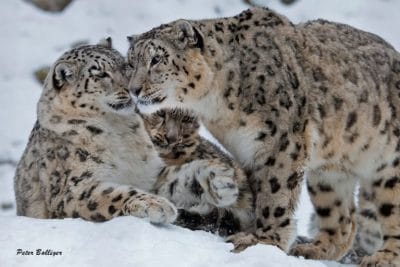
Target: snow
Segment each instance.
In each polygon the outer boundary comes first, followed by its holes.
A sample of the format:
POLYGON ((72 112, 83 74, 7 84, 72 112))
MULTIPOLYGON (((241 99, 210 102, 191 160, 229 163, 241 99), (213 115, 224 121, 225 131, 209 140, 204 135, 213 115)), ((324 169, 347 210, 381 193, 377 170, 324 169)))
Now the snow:
POLYGON ((195 232, 173 226, 155 226, 144 220, 131 217, 120 217, 106 223, 92 223, 77 219, 51 220, 34 220, 22 217, 10 219, 0 217, 0 254, 1 262, 13 264, 3 266, 136 266, 146 267, 161 266, 167 267, 202 266, 236 267, 243 266, 264 266, 267 261, 268 266, 321 267, 326 265, 315 261, 304 261, 293 257, 289 257, 276 247, 260 245, 248 249, 242 253, 236 254, 230 252, 232 245, 224 243, 222 239, 209 233, 199 231, 195 232), (45 250, 50 249, 54 252, 61 251, 63 255, 49 256, 21 255, 15 256, 18 248, 36 253, 37 249, 45 250))
MULTIPOLYGON (((105 36, 111 36, 117 49, 125 55, 128 45, 125 36, 145 31, 162 23, 181 18, 199 19, 233 15, 248 7, 242 0, 167 0, 130 1, 126 0, 76 0, 61 14, 45 13, 21 0, 1 0, 0 5, 0 154, 0 266, 109 266, 113 264, 117 266, 256 266, 340 266, 336 263, 308 261, 288 256, 275 247, 263 245, 254 246, 239 254, 229 253, 232 245, 224 243, 221 238, 205 232, 188 230, 173 226, 158 227, 150 224, 145 220, 127 217, 115 219, 109 222, 97 224, 78 219, 52 220, 39 220, 15 216, 15 205, 12 179, 16 163, 21 155, 36 117, 36 104, 42 89, 34 79, 32 72, 39 67, 51 64, 76 41, 88 41, 93 44, 105 36), (17 248, 25 250, 48 249, 63 252, 62 256, 16 256, 17 248)), ((400 48, 400 27, 396 27, 400 1, 392 0, 333 0, 329 1, 311 0, 299 0, 291 6, 282 5, 279 1, 259 1, 286 15, 296 23, 321 17, 326 19, 346 23, 379 34, 398 49, 400 48)), ((297 214, 299 234, 306 235, 308 219, 312 209, 307 194, 303 192, 297 214)))

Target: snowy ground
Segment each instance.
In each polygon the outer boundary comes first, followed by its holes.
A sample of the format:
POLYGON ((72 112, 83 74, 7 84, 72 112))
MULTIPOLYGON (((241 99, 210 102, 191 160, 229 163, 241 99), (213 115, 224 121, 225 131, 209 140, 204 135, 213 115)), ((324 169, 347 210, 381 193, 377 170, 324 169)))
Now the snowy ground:
MULTIPOLYGON (((231 245, 223 243, 223 239, 204 232, 194 232, 176 227, 158 227, 151 225, 144 220, 133 218, 119 218, 107 223, 95 224, 78 219, 58 220, 38 220, 16 217, 12 181, 15 163, 19 159, 36 116, 35 106, 41 91, 40 85, 34 80, 32 73, 37 67, 50 64, 75 42, 86 40, 93 43, 106 36, 113 36, 115 47, 124 54, 127 49, 125 36, 145 31, 160 24, 179 18, 188 18, 195 19, 234 15, 247 7, 241 0, 170 0, 166 1, 102 0, 91 1, 77 0, 61 14, 45 13, 20 0, 1 0, 0 5, 0 199, 0 266, 109 266, 113 264, 118 266, 239 266, 338 266, 337 264, 307 261, 287 256, 274 247, 261 245, 253 247, 240 254, 230 254, 231 245), (48 249, 55 251, 62 251, 63 256, 17 256, 17 249, 27 250, 48 249)), ((332 1, 310 0, 300 0, 294 5, 288 7, 281 5, 277 0, 265 1, 269 6, 286 15, 295 22, 299 22, 319 17, 342 22, 379 34, 400 50, 400 29, 397 22, 400 1, 392 0, 336 0, 332 1)), ((303 194, 301 204, 297 214, 299 221, 299 234, 306 234, 306 227, 311 208, 307 196, 303 194)))
POLYGON ((173 226, 160 227, 152 225, 146 221, 134 218, 126 217, 117 218, 107 223, 91 223, 78 219, 52 220, 34 220, 22 217, 10 219, 0 217, 1 228, 0 233, 0 266, 7 266, 125 266, 156 267, 160 266, 169 267, 193 267, 197 266, 224 267, 255 266, 310 267, 322 267, 326 265, 318 262, 300 260, 294 257, 289 257, 276 247, 259 245, 248 249, 238 255, 230 252, 231 246, 225 243, 217 236, 204 232, 195 232, 173 226), (62 255, 52 256, 41 255, 19 256, 15 255, 18 248, 35 253, 37 249, 47 250, 51 249, 53 254, 61 250, 62 255), (1 265, 5 263, 12 263, 9 265, 1 265), (28 229, 33 229, 28 234, 28 229))

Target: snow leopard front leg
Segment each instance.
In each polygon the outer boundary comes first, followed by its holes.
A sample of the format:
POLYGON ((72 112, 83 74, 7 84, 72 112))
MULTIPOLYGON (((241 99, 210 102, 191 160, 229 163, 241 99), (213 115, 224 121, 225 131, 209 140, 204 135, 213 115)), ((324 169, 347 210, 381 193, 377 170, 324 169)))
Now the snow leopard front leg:
POLYGON ((158 180, 155 186, 155 190, 157 194, 167 198, 177 205, 177 207, 204 214, 210 211, 215 207, 226 207, 231 205, 237 200, 239 192, 237 184, 235 180, 235 172, 232 167, 222 163, 217 159, 211 159, 207 160, 195 160, 191 162, 175 166, 167 166, 160 172, 158 180))
POLYGON ((256 230, 252 233, 239 233, 230 237, 227 241, 234 243, 234 252, 239 252, 250 246, 260 243, 276 245, 287 253, 296 236, 296 223, 293 217, 301 190, 301 184, 303 177, 303 165, 305 157, 304 148, 301 138, 294 136, 290 137, 284 131, 281 135, 277 134, 276 148, 270 149, 263 141, 261 146, 257 146, 254 164, 254 174, 255 184, 253 190, 256 194, 256 230))
POLYGON ((104 173, 93 169, 77 168, 73 170, 64 166, 74 166, 68 164, 68 159, 63 166, 53 164, 49 160, 45 160, 40 165, 45 166, 39 169, 40 184, 47 184, 43 188, 45 197, 45 201, 50 218, 63 218, 68 217, 77 218, 79 217, 91 221, 106 221, 118 216, 133 216, 141 218, 147 218, 154 223, 171 223, 177 218, 177 210, 173 204, 165 198, 139 189, 129 185, 123 185, 106 181, 111 179, 104 179, 104 173))
MULTIPOLYGON (((82 163, 81 158, 78 166, 77 159, 82 154, 73 154, 69 152, 79 150, 70 145, 59 145, 56 143, 48 146, 45 144, 41 144, 42 151, 46 152, 47 156, 42 158, 34 167, 38 169, 38 174, 45 205, 48 214, 45 218, 64 218, 68 217, 77 218, 82 218, 86 220, 99 222, 106 221, 118 216, 133 216, 141 218, 148 218, 151 223, 172 223, 177 218, 177 209, 170 201, 163 197, 145 191, 133 186, 128 183, 122 184, 118 183, 121 175, 126 175, 118 171, 110 172, 105 163, 101 162, 94 166, 89 164, 82 163), (62 157, 63 161, 58 160, 62 157)), ((19 215, 33 216, 33 213, 20 213, 19 215)), ((22 177, 19 179, 27 181, 29 177, 22 177)), ((28 208, 21 207, 22 212, 28 208)), ((20 174, 26 176, 26 172, 20 174)), ((153 175, 147 178, 153 179, 153 175)), ((128 177, 134 180, 135 177, 128 177)))

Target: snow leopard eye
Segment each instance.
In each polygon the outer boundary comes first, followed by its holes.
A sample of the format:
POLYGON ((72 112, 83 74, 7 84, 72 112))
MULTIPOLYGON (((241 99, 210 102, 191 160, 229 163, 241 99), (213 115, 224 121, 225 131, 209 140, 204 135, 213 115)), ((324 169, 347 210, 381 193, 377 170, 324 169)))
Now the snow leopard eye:
POLYGON ((110 73, 109 73, 106 71, 104 71, 95 66, 92 66, 89 70, 91 74, 97 77, 98 78, 102 78, 100 79, 104 78, 111 77, 110 73))
POLYGON ((101 78, 105 78, 111 76, 106 72, 101 72, 95 76, 97 76, 97 77, 101 78))
POLYGON ((153 66, 157 64, 161 61, 161 56, 159 55, 155 55, 152 59, 150 64, 152 65, 150 66, 153 66))

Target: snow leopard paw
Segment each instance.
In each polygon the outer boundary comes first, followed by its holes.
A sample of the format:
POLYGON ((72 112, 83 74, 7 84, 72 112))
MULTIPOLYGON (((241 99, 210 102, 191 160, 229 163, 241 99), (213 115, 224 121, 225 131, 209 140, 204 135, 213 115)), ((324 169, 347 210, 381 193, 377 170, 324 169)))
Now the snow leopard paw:
POLYGON ((129 212, 131 215, 143 218, 148 218, 151 223, 160 224, 166 223, 170 223, 174 222, 177 217, 178 212, 175 206, 171 202, 164 198, 159 196, 146 195, 136 198, 131 201, 127 202, 127 205, 129 212))
POLYGON ((204 169, 202 177, 199 183, 203 187, 205 195, 206 200, 211 204, 217 207, 226 207, 231 205, 236 202, 239 194, 239 190, 236 182, 234 179, 235 174, 234 169, 223 165, 212 165, 204 169))

